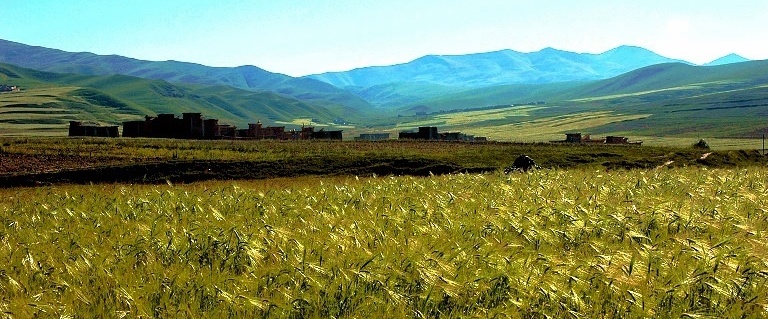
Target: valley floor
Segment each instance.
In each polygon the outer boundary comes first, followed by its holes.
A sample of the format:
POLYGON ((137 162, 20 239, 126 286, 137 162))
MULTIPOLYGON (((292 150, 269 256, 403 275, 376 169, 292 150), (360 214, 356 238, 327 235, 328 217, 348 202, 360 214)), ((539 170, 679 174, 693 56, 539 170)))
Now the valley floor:
POLYGON ((510 165, 521 154, 529 155, 543 168, 593 168, 599 170, 690 166, 711 167, 737 167, 764 166, 768 161, 759 151, 713 151, 705 149, 612 145, 594 145, 535 143, 481 143, 394 141, 367 142, 309 141, 266 141, 226 140, 210 141, 151 139, 66 138, 10 138, 0 139, 0 185, 7 187, 74 183, 78 184, 101 183, 186 183, 208 180, 241 180, 309 176, 436 175, 465 172, 494 172, 510 165))

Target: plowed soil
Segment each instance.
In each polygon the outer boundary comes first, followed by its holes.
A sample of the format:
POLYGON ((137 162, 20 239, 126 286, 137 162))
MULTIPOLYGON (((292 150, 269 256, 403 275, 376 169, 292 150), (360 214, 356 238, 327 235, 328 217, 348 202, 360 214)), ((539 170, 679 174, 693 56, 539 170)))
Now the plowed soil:
MULTIPOLYGON (((0 153, 0 187, 34 186, 56 184, 123 183, 187 183, 206 180, 260 179, 282 177, 346 175, 350 176, 393 175, 409 175, 422 176, 464 172, 489 172, 502 168, 497 167, 462 165, 452 162, 421 158, 383 157, 350 158, 344 157, 315 157, 266 161, 197 160, 129 159, 117 157, 100 157, 65 155, 33 155, 0 153)), ((686 166, 727 167, 766 165, 766 157, 756 151, 727 151, 710 153, 705 156, 682 152, 647 158, 628 159, 619 155, 597 153, 589 157, 575 157, 565 154, 562 159, 553 158, 540 164, 545 168, 570 168, 599 165, 608 170, 617 169, 658 169, 664 167, 686 166)))
POLYGON ((127 163, 125 159, 113 158, 84 158, 61 156, 46 156, 12 155, 5 154, 0 157, 2 170, 0 174, 0 187, 34 186, 53 184, 122 183, 162 183, 167 181, 175 183, 187 183, 205 180, 214 180, 257 179, 314 175, 355 175, 359 176, 382 175, 410 175, 423 176, 462 172, 476 172, 493 171, 496 167, 464 167, 451 163, 422 159, 386 158, 342 161, 320 158, 272 161, 204 161, 200 160, 127 163))

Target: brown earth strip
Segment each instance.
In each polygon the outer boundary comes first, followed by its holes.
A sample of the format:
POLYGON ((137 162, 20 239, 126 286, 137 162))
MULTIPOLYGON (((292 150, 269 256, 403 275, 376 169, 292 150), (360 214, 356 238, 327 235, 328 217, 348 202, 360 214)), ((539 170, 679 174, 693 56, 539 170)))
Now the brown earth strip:
MULTIPOLYGON (((284 177, 345 175, 349 176, 394 175, 406 175, 423 176, 465 172, 479 173, 498 170, 503 167, 483 165, 472 165, 465 159, 462 164, 446 160, 439 160, 416 157, 367 157, 321 156, 265 161, 201 160, 144 160, 113 157, 102 157, 59 155, 33 155, 0 153, 0 187, 9 187, 60 184, 117 183, 188 183, 207 180, 236 180, 284 177)), ((544 168, 558 168, 565 169, 601 166, 606 169, 653 169, 662 165, 669 168, 683 166, 721 167, 766 166, 766 158, 757 151, 733 151, 713 152, 704 158, 698 153, 678 151, 659 156, 634 158, 619 154, 594 152, 589 156, 564 153, 561 158, 532 156, 545 159, 536 162, 544 168)))
POLYGON ((492 171, 498 168, 492 167, 462 167, 455 164, 422 159, 389 159, 337 162, 320 159, 308 160, 286 160, 269 162, 219 161, 173 161, 157 163, 145 163, 130 165, 107 166, 39 173, 27 173, 7 175, 0 175, 0 187, 33 186, 55 184, 122 183, 163 183, 167 181, 175 183, 188 183, 207 180, 228 180, 259 179, 316 175, 346 175, 353 176, 390 175, 403 175, 424 176, 463 172, 470 172, 474 173, 492 171))

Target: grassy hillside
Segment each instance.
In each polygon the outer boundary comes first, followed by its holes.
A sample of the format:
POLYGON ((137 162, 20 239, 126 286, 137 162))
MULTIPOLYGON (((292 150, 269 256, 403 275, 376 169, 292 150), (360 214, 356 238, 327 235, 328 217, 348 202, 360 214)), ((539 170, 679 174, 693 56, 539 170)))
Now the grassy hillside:
POLYGON ((590 97, 608 97, 620 94, 648 92, 658 90, 693 86, 707 93, 747 87, 768 83, 768 75, 765 71, 768 66, 768 61, 753 61, 747 62, 715 66, 693 66, 679 63, 663 64, 651 66, 631 72, 609 79, 586 85, 570 93, 571 96, 590 97))
POLYGON ((486 107, 500 105, 525 104, 535 102, 558 101, 564 99, 565 94, 574 89, 582 86, 584 82, 562 82, 547 84, 517 84, 503 85, 452 92, 425 100, 409 103, 396 108, 396 112, 403 114, 412 114, 416 112, 423 112, 432 113, 486 107))
POLYGON ((115 55, 103 56, 90 53, 75 53, 0 40, 0 63, 6 63, 28 68, 50 72, 95 75, 109 75, 118 74, 150 79, 162 80, 174 83, 221 86, 228 86, 256 92, 271 92, 301 100, 307 103, 330 108, 341 115, 354 116, 369 108, 370 104, 353 94, 320 81, 306 78, 294 78, 286 75, 269 72, 254 66, 244 66, 232 68, 210 67, 198 64, 174 61, 164 61, 160 62, 139 60, 115 55))
POLYGON ((563 133, 579 131, 603 135, 620 135, 655 139, 659 137, 690 139, 701 138, 730 138, 759 137, 767 131, 768 97, 768 61, 753 61, 712 67, 699 67, 682 64, 664 64, 647 67, 610 79, 588 83, 572 83, 529 85, 508 85, 462 92, 412 104, 397 110, 402 115, 397 127, 410 128, 422 125, 440 126, 442 130, 459 130, 500 140, 517 141, 543 141, 562 138, 563 133), (416 112, 427 112, 428 116, 416 116, 416 112), (528 106, 526 102, 545 102, 528 106))
POLYGON ((391 112, 391 110, 427 99, 433 99, 444 96, 466 91, 466 88, 456 87, 424 82, 395 82, 397 83, 382 84, 369 87, 346 87, 347 90, 369 101, 380 108, 382 112, 391 112))
POLYGON ((208 118, 218 118, 221 122, 241 126, 260 120, 266 123, 278 121, 290 121, 297 117, 317 118, 329 122, 340 115, 322 107, 316 106, 268 92, 253 92, 225 86, 201 86, 172 84, 162 80, 150 80, 122 75, 94 76, 42 72, 3 64, 0 68, 0 83, 22 86, 22 92, 0 93, 0 134, 59 135, 65 134, 68 121, 75 120, 105 124, 116 124, 128 119, 138 119, 146 115, 165 113, 199 112, 208 118))
MULTIPOLYGON (((752 61, 716 66, 700 67, 679 63, 661 64, 643 68, 606 80, 587 82, 568 82, 541 84, 509 84, 470 89, 419 81, 384 84, 368 87, 350 87, 350 94, 381 102, 378 108, 349 107, 347 103, 354 100, 343 98, 331 104, 306 103, 274 93, 246 91, 230 86, 182 85, 160 80, 149 80, 122 75, 96 76, 44 72, 10 66, 0 67, 0 84, 19 85, 26 89, 22 92, 0 94, 0 134, 62 135, 68 120, 82 120, 100 123, 117 123, 128 118, 139 118, 145 114, 195 112, 239 126, 258 120, 269 123, 332 125, 332 121, 340 117, 353 124, 344 126, 348 137, 358 133, 385 131, 397 136, 397 132, 425 125, 438 126, 441 131, 461 131, 502 141, 545 141, 561 139, 564 133, 571 132, 628 136, 666 145, 692 144, 697 138, 726 139, 731 146, 733 138, 758 137, 767 131, 765 117, 768 111, 768 61, 752 61)), ((607 61, 633 58, 631 50, 624 49, 603 56, 607 61)), ((310 79, 298 79, 314 90, 322 90, 326 85, 310 79)), ((310 100, 320 95, 298 89, 289 93, 310 100)), ((563 58, 562 51, 539 56, 542 60, 563 58)), ((121 57, 112 57, 109 65, 120 65, 121 57)), ((92 55, 61 55, 89 60, 92 55)), ((456 66, 458 62, 444 57, 446 64, 456 66)), ((257 74, 257 70, 242 68, 241 72, 257 74)), ((241 78, 246 82, 259 80, 255 76, 241 78)), ((278 83, 259 82, 259 86, 278 83)), ((149 72, 166 69, 153 67, 149 72)))

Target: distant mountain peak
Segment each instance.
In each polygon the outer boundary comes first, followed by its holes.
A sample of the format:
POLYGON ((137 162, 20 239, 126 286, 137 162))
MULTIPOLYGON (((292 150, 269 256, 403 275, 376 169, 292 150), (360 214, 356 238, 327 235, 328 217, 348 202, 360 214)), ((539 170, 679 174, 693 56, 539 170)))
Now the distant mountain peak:
POLYGON ((603 53, 618 52, 654 52, 652 51, 642 47, 630 45, 622 45, 605 52, 603 53))
POLYGON ((682 61, 668 58, 641 47, 624 45, 600 54, 578 53, 547 47, 535 52, 523 53, 508 49, 489 52, 457 55, 427 55, 406 63, 388 66, 370 67, 360 68, 344 72, 333 72, 307 76, 340 87, 372 87, 389 83, 410 82, 430 83, 434 85, 470 88, 492 85, 580 81, 597 80, 607 78, 650 65, 682 61))
POLYGON ((568 52, 566 51, 561 50, 551 47, 547 47, 538 51, 538 53, 555 53, 568 52))
POLYGON ((732 53, 705 64, 703 65, 706 66, 713 66, 729 64, 736 63, 752 61, 739 55, 734 53, 732 53))

